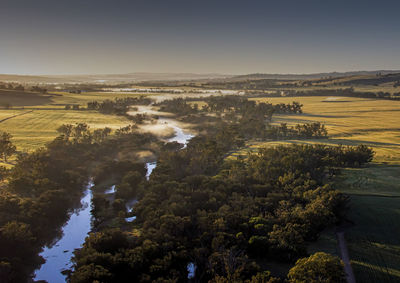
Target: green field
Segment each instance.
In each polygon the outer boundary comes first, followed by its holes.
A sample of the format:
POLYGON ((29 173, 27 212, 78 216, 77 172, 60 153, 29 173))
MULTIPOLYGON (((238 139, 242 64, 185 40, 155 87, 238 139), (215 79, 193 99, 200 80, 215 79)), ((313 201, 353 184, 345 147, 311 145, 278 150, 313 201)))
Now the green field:
POLYGON ((400 282, 400 225, 399 221, 400 217, 400 166, 396 165, 373 164, 367 168, 351 169, 346 169, 334 185, 351 196, 351 204, 348 217, 355 225, 346 231, 346 238, 354 272, 359 282, 400 282))
POLYGON ((355 275, 359 282, 400 282, 400 226, 399 222, 400 216, 400 197, 384 197, 353 195, 351 197, 351 207, 349 213, 349 217, 356 225, 346 231, 346 238, 353 268, 355 275))

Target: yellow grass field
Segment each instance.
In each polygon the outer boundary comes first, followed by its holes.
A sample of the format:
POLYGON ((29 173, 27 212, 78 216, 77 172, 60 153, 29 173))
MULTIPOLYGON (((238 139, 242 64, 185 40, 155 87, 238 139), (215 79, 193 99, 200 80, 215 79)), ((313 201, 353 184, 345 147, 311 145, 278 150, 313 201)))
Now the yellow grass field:
POLYGON ((19 151, 31 151, 46 144, 48 142, 54 139, 57 135, 56 129, 63 124, 74 124, 80 122, 87 123, 90 127, 95 128, 109 127, 115 129, 125 125, 129 124, 129 120, 120 116, 108 115, 104 115, 95 111, 81 111, 65 110, 60 110, 0 110, 0 119, 20 114, 24 114, 4 121, 0 123, 0 130, 8 132, 13 135, 13 141, 19 151))
MULTIPOLYGON (((131 122, 124 117, 113 115, 105 115, 96 111, 82 110, 64 110, 65 104, 78 104, 84 108, 89 101, 102 101, 106 99, 113 99, 117 97, 134 97, 140 94, 112 93, 85 93, 79 94, 61 93, 57 93, 50 95, 45 95, 27 92, 9 91, 0 91, 0 103, 8 103, 13 106, 9 109, 0 109, 0 131, 10 132, 13 136, 12 142, 17 146, 17 151, 28 152, 43 146, 57 136, 57 128, 63 124, 73 124, 81 122, 87 123, 92 128, 99 128, 108 127, 116 129, 129 124, 131 122)), ((1 165, 11 166, 11 164, 0 164, 1 165)))
MULTIPOLYGON (((400 101, 384 100, 360 98, 340 97, 284 97, 280 98, 255 98, 256 101, 266 101, 274 104, 281 103, 289 103, 293 101, 297 101, 303 104, 303 114, 291 115, 275 115, 273 119, 273 123, 286 123, 290 125, 298 123, 320 122, 326 125, 329 135, 329 139, 286 141, 292 143, 324 143, 333 145, 342 144, 350 145, 365 144, 372 147, 376 153, 374 160, 377 162, 385 162, 393 164, 400 164, 400 101)), ((250 145, 250 148, 280 144, 283 142, 265 142, 261 143, 255 142, 250 145)))
POLYGON ((84 92, 80 94, 69 93, 63 92, 51 92, 58 95, 52 98, 52 104, 56 105, 63 104, 61 105, 70 104, 79 104, 82 106, 86 106, 87 102, 95 101, 102 101, 108 99, 120 98, 153 95, 152 93, 148 94, 149 93, 142 94, 138 93, 116 92, 84 92))

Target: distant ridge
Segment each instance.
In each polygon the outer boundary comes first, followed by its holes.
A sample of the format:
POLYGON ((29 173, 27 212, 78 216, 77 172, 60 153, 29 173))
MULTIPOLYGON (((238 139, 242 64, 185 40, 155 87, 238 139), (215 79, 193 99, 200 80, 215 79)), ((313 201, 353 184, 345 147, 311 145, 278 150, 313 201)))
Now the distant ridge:
POLYGON ((249 80, 266 79, 289 80, 304 80, 326 78, 333 78, 357 76, 370 76, 378 74, 384 75, 396 73, 400 73, 400 70, 376 70, 372 71, 360 71, 338 72, 311 73, 309 74, 279 74, 257 73, 241 75, 232 75, 213 73, 200 74, 194 73, 161 73, 139 72, 120 74, 105 74, 61 75, 27 75, 5 74, 0 74, 0 82, 15 82, 32 84, 47 83, 107 83, 111 84, 122 83, 133 83, 147 81, 182 81, 195 80, 224 79, 232 81, 233 80, 249 80))
POLYGON ((287 80, 301 79, 305 80, 310 79, 315 79, 325 77, 330 77, 335 78, 340 77, 357 76, 374 75, 379 73, 383 75, 394 73, 400 73, 400 70, 375 70, 373 71, 360 71, 338 72, 327 72, 321 73, 299 74, 276 74, 258 73, 243 75, 234 76, 233 78, 242 79, 289 79, 287 80))
POLYGON ((147 81, 151 81, 155 80, 159 81, 178 80, 189 80, 212 79, 225 78, 232 77, 232 75, 226 75, 214 73, 203 74, 189 73, 158 73, 136 72, 135 73, 117 74, 69 75, 24 75, 4 74, 0 74, 0 81, 5 81, 25 83, 115 83, 147 81))

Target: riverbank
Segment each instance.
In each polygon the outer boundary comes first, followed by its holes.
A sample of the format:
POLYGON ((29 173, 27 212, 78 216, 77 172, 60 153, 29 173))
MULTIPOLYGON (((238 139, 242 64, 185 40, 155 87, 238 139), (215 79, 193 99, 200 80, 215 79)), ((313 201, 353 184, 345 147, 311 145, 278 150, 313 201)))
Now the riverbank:
MULTIPOLYGON (((93 217, 91 209, 93 196, 92 189, 95 184, 89 182, 81 200, 81 207, 73 211, 69 219, 62 228, 62 236, 54 245, 44 248, 40 254, 46 261, 39 269, 35 271, 35 280, 45 280, 52 283, 65 282, 65 277, 62 271, 67 271, 71 269, 71 259, 74 250, 80 248, 89 234, 93 230, 92 223, 93 217)), ((147 132, 151 129, 163 133, 158 137, 167 142, 176 142, 181 143, 185 146, 190 139, 195 136, 186 128, 189 128, 186 124, 184 129, 180 127, 184 124, 173 119, 171 115, 165 115, 161 116, 162 113, 151 107, 145 106, 139 110, 129 112, 131 115, 151 113, 158 116, 153 128, 148 125, 141 125, 140 131, 147 132)), ((132 213, 137 200, 133 198, 124 204, 129 216, 124 218, 127 223, 132 222, 137 218, 132 213)), ((150 159, 146 164, 146 179, 148 180, 152 172, 157 165, 154 155, 150 159)), ((113 185, 103 192, 104 195, 108 195, 109 200, 112 204, 117 186, 113 185)), ((142 159, 146 159, 145 155, 142 159)))

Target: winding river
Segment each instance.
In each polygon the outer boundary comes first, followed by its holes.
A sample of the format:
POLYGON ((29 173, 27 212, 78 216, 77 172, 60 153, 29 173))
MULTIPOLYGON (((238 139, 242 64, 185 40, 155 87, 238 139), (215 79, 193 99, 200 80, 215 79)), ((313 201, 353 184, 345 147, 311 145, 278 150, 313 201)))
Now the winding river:
POLYGON ((45 280, 51 283, 65 282, 65 277, 61 272, 71 267, 70 259, 75 248, 80 248, 86 237, 91 230, 91 205, 92 195, 91 188, 93 187, 93 183, 89 181, 81 201, 81 207, 73 212, 68 220, 62 229, 62 237, 53 245, 49 247, 45 247, 40 255, 47 261, 35 272, 35 280, 45 280))
MULTIPOLYGON (((35 272, 34 280, 44 280, 53 283, 66 282, 66 278, 61 272, 71 268, 71 259, 74 250, 81 247, 86 237, 91 231, 91 224, 92 220, 91 209, 92 191, 93 183, 89 181, 81 201, 81 207, 73 212, 68 220, 62 228, 62 237, 53 245, 45 247, 40 255, 47 261, 35 272)), ((175 142, 182 143, 185 147, 188 142, 194 135, 185 132, 178 124, 175 120, 168 118, 160 118, 156 123, 173 129, 175 133, 171 138, 167 139, 168 142, 175 142)), ((147 170, 146 178, 149 179, 153 170, 157 164, 156 162, 150 162, 146 164, 147 170)), ((127 211, 131 212, 136 202, 135 198, 126 204, 127 211)), ((104 192, 112 195, 116 190, 114 185, 104 192)), ((131 222, 137 217, 134 216, 126 218, 126 222, 131 222)), ((146 113, 150 108, 145 107, 139 112, 146 113)), ((195 268, 188 265, 188 270, 193 273, 195 268)), ((157 112, 152 110, 150 111, 157 112)))

